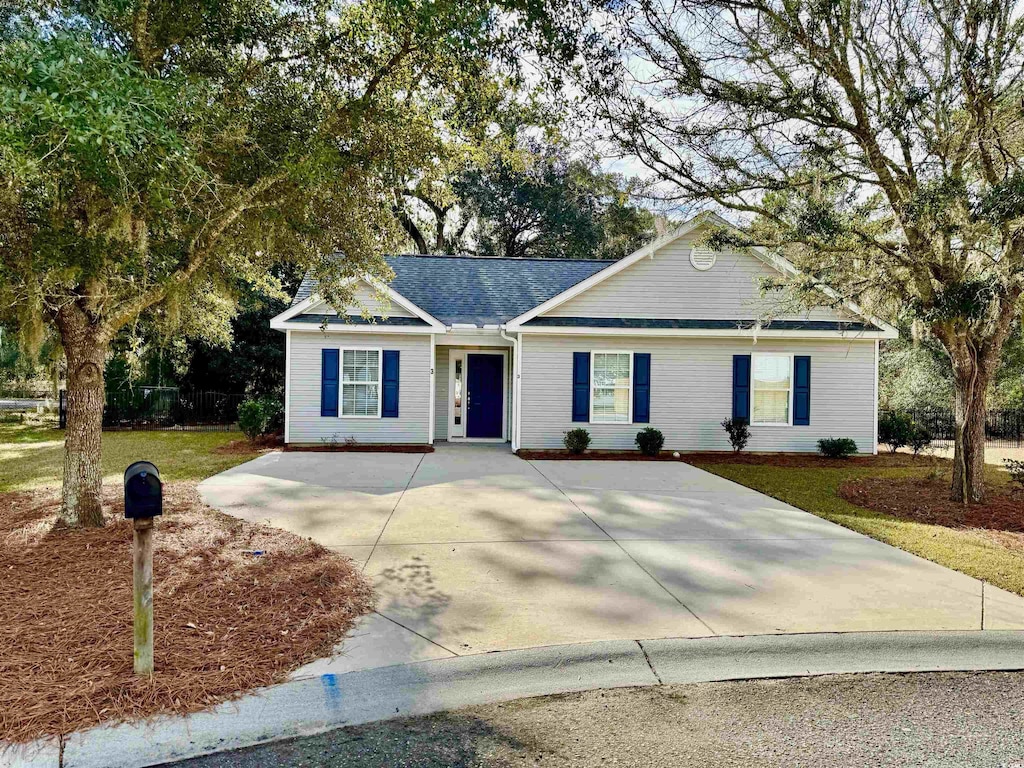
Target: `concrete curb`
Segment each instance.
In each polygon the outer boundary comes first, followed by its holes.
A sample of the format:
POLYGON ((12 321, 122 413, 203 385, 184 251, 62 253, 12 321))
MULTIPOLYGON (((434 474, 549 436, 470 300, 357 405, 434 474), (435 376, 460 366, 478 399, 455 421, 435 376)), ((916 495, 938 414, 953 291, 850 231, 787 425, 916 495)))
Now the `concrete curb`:
MULTIPOLYGON (((591 642, 448 658, 299 680, 266 689, 187 718, 163 717, 141 724, 120 724, 73 734, 65 743, 65 768, 141 768, 180 759, 384 719, 423 714, 528 697, 603 688, 845 673, 1007 670, 1024 669, 1024 631, 983 631, 831 633, 591 642)), ((55 744, 39 744, 0 753, 0 765, 20 768, 55 767, 59 758, 55 744)))

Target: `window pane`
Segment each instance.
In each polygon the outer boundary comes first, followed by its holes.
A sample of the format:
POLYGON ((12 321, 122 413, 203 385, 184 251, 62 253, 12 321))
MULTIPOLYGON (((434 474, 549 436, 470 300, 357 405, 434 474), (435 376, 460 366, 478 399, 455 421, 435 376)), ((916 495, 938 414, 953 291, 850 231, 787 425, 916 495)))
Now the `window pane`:
POLYGON ((594 362, 593 387, 629 386, 630 364, 630 353, 622 353, 608 354, 604 353, 595 353, 594 362))
POLYGON ((344 383, 342 397, 342 416, 376 416, 378 411, 378 386, 374 384, 352 384, 344 383))
POLYGON ((378 378, 379 354, 376 350, 344 350, 343 357, 343 381, 362 382, 377 382, 378 378))
POLYGON ((775 390, 755 390, 753 409, 753 422, 763 424, 789 424, 789 394, 788 390, 779 391, 775 390))
POLYGON ((754 358, 753 375, 755 389, 780 389, 788 391, 790 384, 790 364, 791 360, 789 356, 759 356, 754 358))
POLYGON ((593 393, 593 415, 594 421, 611 422, 629 422, 629 400, 630 392, 628 388, 594 388, 593 393))

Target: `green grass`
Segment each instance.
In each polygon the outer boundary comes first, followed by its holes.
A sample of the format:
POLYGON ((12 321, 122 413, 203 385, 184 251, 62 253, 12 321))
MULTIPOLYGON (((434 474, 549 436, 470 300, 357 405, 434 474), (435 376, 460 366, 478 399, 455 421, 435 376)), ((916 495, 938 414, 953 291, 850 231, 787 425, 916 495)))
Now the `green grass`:
MULTIPOLYGON (((852 466, 847 469, 800 468, 753 465, 699 463, 701 468, 761 492, 843 526, 1020 595, 1024 595, 1024 554, 1005 548, 976 531, 951 528, 906 520, 855 506, 839 497, 838 488, 845 480, 871 476, 896 478, 927 475, 927 468, 869 468, 852 466)), ((1007 483, 1007 475, 992 466, 989 478, 990 489, 1007 483)))
MULTIPOLYGON (((244 439, 240 432, 140 432, 106 432, 103 436, 103 470, 105 482, 119 482, 126 467, 136 460, 150 460, 159 468, 164 481, 200 480, 260 455, 257 450, 238 453, 216 453, 214 449, 232 441, 244 439)), ((63 430, 31 425, 0 423, 0 492, 34 489, 49 486, 60 486, 63 466, 63 430)))

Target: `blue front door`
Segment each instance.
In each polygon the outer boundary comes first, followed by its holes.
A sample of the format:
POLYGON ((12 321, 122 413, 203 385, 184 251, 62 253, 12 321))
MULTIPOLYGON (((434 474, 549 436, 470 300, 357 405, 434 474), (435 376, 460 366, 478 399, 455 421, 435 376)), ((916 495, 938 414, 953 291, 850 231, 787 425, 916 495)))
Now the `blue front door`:
POLYGON ((503 394, 503 356, 491 354, 467 354, 468 365, 466 395, 467 405, 467 413, 466 436, 473 438, 503 438, 502 424, 503 394))

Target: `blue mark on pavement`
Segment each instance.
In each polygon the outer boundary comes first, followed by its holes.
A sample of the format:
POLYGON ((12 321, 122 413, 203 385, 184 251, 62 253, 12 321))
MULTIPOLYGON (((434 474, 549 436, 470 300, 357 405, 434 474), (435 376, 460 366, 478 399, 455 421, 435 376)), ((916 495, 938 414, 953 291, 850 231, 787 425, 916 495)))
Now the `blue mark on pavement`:
POLYGON ((329 706, 334 707, 340 706, 341 698, 341 693, 337 681, 336 675, 331 673, 321 675, 321 679, 325 693, 326 699, 329 706))

